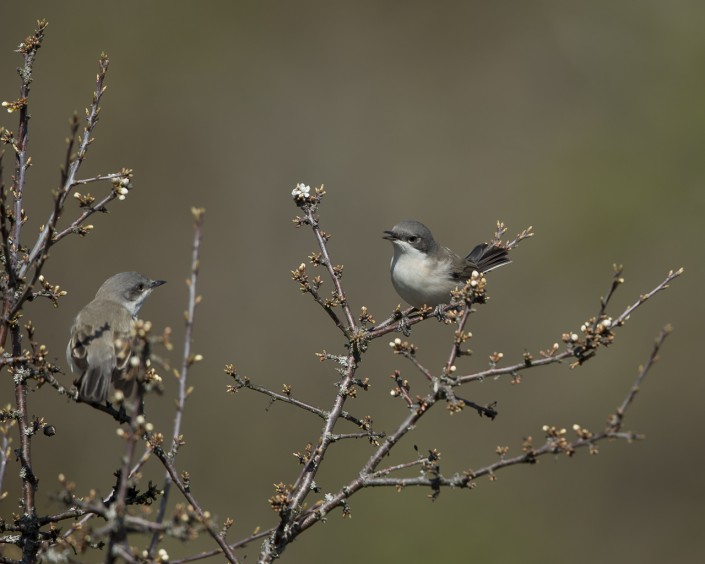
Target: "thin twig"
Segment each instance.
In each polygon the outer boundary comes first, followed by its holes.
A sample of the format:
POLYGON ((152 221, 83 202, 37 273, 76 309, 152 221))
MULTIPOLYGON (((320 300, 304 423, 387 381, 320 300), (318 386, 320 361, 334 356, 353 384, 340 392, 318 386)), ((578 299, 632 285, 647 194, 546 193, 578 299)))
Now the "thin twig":
POLYGON ((114 191, 112 191, 98 202, 88 207, 68 226, 62 230, 55 232, 52 238, 52 244, 57 243, 68 235, 80 232, 80 227, 88 217, 98 212, 104 212, 108 203, 118 197, 118 194, 114 191))
MULTIPOLYGON (((18 51, 23 55, 23 65, 17 70, 21 79, 19 99, 16 103, 19 110, 19 123, 18 134, 12 143, 15 154, 15 170, 11 190, 14 200, 14 223, 11 229, 3 229, 2 234, 4 240, 2 245, 7 245, 10 254, 6 258, 5 270, 8 275, 8 283, 3 296, 4 301, 0 323, 0 348, 4 348, 9 328, 9 324, 14 316, 12 312, 15 295, 23 277, 21 273, 22 267, 19 263, 20 236, 23 223, 23 198, 26 180, 26 172, 30 165, 31 159, 27 153, 29 138, 29 120, 30 116, 27 105, 32 79, 33 66, 36 54, 43 40, 47 22, 43 20, 38 22, 38 26, 33 35, 20 44, 18 51)), ((6 201, 0 202, 4 206, 6 201)))
POLYGON ((336 434, 331 435, 331 442, 336 442, 341 440, 350 439, 359 439, 364 438, 374 440, 385 437, 387 435, 383 432, 360 432, 358 433, 336 434))
MULTIPOLYGON (((74 517, 79 516, 83 517, 75 523, 62 534, 62 538, 67 538, 72 535, 75 531, 79 529, 88 521, 98 514, 94 512, 86 513, 82 510, 75 510, 78 512, 74 517)), ((128 480, 133 478, 136 473, 139 472, 146 462, 151 458, 152 450, 147 448, 142 456, 132 468, 128 475, 128 480)), ((113 499, 116 494, 116 490, 112 489, 110 493, 102 499, 102 503, 106 505, 113 499)), ((70 510, 65 513, 70 514, 74 510, 70 510)))
POLYGON ((10 449, 9 447, 10 443, 9 430, 10 424, 4 422, 0 424, 4 426, 2 430, 2 439, 0 442, 0 498, 2 498, 3 491, 2 487, 3 487, 5 473, 7 469, 7 464, 10 454, 10 449))
POLYGON ((573 350, 566 350, 554 355, 548 356, 538 359, 534 359, 529 362, 526 361, 505 367, 497 367, 466 375, 461 375, 453 378, 452 385, 459 385, 474 381, 482 381, 486 379, 504 375, 513 375, 520 371, 535 367, 558 363, 567 358, 574 357, 573 350))
POLYGON ((402 350, 399 354, 410 361, 424 376, 428 381, 433 381, 434 377, 430 370, 428 370, 416 357, 414 353, 413 355, 410 351, 402 350))
POLYGON ((92 142, 92 133, 97 123, 100 110, 100 101, 107 88, 104 84, 109 64, 109 58, 103 53, 99 59, 99 70, 96 80, 96 86, 91 104, 86 113, 86 126, 81 136, 76 155, 71 159, 67 171, 61 176, 64 180, 55 197, 54 207, 40 235, 29 253, 28 257, 17 273, 20 278, 24 277, 28 269, 33 266, 35 271, 33 277, 33 282, 27 285, 32 286, 41 273, 42 266, 48 255, 49 248, 57 241, 54 237, 56 226, 71 188, 75 182, 75 178, 86 155, 88 148, 92 142))
MULTIPOLYGON (((130 419, 130 428, 125 434, 126 439, 125 452, 123 456, 118 486, 113 506, 114 511, 109 528, 109 540, 105 563, 112 564, 117 556, 122 556, 122 546, 126 545, 127 537, 125 522, 127 503, 126 498, 128 490, 130 468, 133 463, 137 443, 142 433, 138 420, 139 416, 134 413, 130 419)), ((133 405, 138 406, 143 404, 143 387, 138 384, 138 397, 133 405)), ((145 366, 146 362, 141 365, 145 366)))
MULTIPOLYGON (((546 442, 540 448, 526 448, 524 453, 515 457, 505 458, 477 470, 470 470, 447 477, 436 473, 405 478, 393 478, 387 476, 392 472, 422 464, 425 460, 421 459, 371 472, 363 472, 334 495, 330 495, 321 505, 304 513, 298 523, 297 531, 302 532, 335 508, 344 504, 346 499, 364 487, 389 487, 400 488, 412 486, 430 487, 436 495, 441 487, 462 488, 472 488, 475 480, 484 476, 492 476, 501 469, 520 464, 534 464, 538 457, 550 454, 564 453, 570 457, 578 449, 588 447, 595 453, 595 445, 602 440, 617 439, 632 441, 641 437, 633 433, 624 433, 619 430, 627 409, 632 403, 637 391, 656 360, 660 349, 671 329, 665 328, 658 337, 648 361, 641 369, 634 383, 616 413, 611 416, 605 429, 601 432, 594 435, 584 429, 577 427, 578 438, 570 442, 562 436, 562 431, 555 432, 549 431, 546 442)), ((388 449, 380 448, 370 459, 364 469, 372 469, 388 449)), ((410 415, 390 440, 398 439, 405 433, 404 426, 415 423, 410 415)))
MULTIPOLYGON (((295 406, 311 413, 325 420, 328 416, 328 412, 312 405, 292 397, 290 394, 284 394, 276 392, 265 387, 255 384, 248 379, 236 375, 237 386, 233 386, 233 390, 244 388, 252 390, 267 396, 272 399, 272 403, 278 401, 295 406)), ((340 417, 349 421, 359 427, 365 427, 364 421, 343 410, 340 417)))
POLYGON ((670 270, 664 280, 652 290, 646 294, 642 294, 636 302, 627 308, 625 310, 615 321, 616 325, 621 325, 628 319, 632 312, 649 299, 659 292, 668 288, 671 281, 680 276, 684 273, 684 268, 682 267, 676 270, 670 270))
MULTIPOLYGON (((12 254, 10 248, 10 243, 9 218, 7 214, 7 193, 3 178, 4 178, 3 161, 4 151, 0 151, 0 234, 2 238, 3 255, 5 264, 5 271, 8 276, 8 286, 7 290, 16 287, 15 269, 11 267, 12 263, 12 254)), ((6 284, 3 280, 3 286, 6 284)))
POLYGON ((195 510, 210 536, 211 536, 220 547, 225 557, 232 563, 238 563, 239 561, 228 544, 218 530, 212 524, 210 514, 206 514, 198 502, 191 493, 190 486, 185 485, 171 461, 165 452, 160 448, 155 448, 153 452, 157 458, 161 461, 168 473, 172 481, 195 510))
POLYGON ((464 330, 471 312, 471 307, 468 303, 463 310, 460 319, 458 320, 456 332, 456 337, 450 351, 449 358, 446 364, 445 373, 446 376, 451 375, 453 367, 457 358, 459 355, 461 350, 462 338, 464 330))
POLYGON ((650 356, 645 364, 641 366, 639 374, 624 400, 613 416, 610 423, 611 427, 615 432, 620 430, 624 416, 628 407, 634 400, 640 388, 643 381, 653 365, 658 359, 658 355, 665 340, 673 330, 669 325, 662 329, 655 342, 650 356))
POLYGON ((335 271, 328 252, 326 240, 323 235, 317 218, 312 207, 306 209, 308 219, 319 247, 323 256, 324 264, 334 285, 341 302, 341 306, 344 312, 348 325, 347 330, 349 335, 355 332, 356 328, 355 318, 348 303, 348 300, 340 282, 340 278, 335 271))
MULTIPOLYGON (((261 531, 259 531, 235 543, 229 545, 232 550, 244 547, 258 539, 264 538, 272 534, 275 530, 275 527, 261 531)), ((174 560, 169 560, 169 564, 183 564, 190 562, 201 560, 222 554, 221 550, 212 550, 210 551, 206 551, 196 555, 174 560)))
MULTIPOLYGON (((170 452, 172 463, 182 441, 181 436, 181 429, 185 404, 188 395, 187 384, 187 379, 190 367, 195 362, 191 352, 195 311, 200 299, 197 292, 197 284, 200 267, 200 248, 202 236, 202 229, 205 210, 192 208, 192 212, 194 219, 194 235, 190 275, 187 281, 188 295, 188 306, 185 317, 185 330, 182 360, 182 364, 179 377, 179 389, 174 422, 170 452)), ((159 525, 163 522, 165 515, 172 483, 170 473, 166 473, 162 497, 156 520, 159 525)), ((153 557, 157 547, 159 536, 156 532, 152 538, 148 553, 153 557)))

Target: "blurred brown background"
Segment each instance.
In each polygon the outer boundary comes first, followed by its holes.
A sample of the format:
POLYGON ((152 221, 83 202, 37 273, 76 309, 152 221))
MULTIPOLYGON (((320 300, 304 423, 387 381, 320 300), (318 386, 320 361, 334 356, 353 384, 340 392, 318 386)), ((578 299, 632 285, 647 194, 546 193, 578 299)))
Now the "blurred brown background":
MULTIPOLYGON (((380 235, 402 218, 424 220, 440 241, 461 252, 490 237, 497 219, 507 222, 511 234, 531 224, 538 235, 514 252, 514 264, 491 275, 491 303, 471 319, 475 356, 463 362, 463 370, 481 369, 494 349, 513 359, 549 346, 596 311, 616 261, 625 264, 627 282, 613 302, 613 314, 661 281, 669 269, 685 265, 687 275, 636 313, 611 347, 578 371, 562 366, 527 372, 520 387, 505 380, 484 382, 464 392, 478 402, 498 401, 499 416, 493 423, 468 412, 450 418, 440 410, 398 447, 398 461, 414 458, 413 446, 441 449, 444 473, 490 464, 499 443, 518 453, 523 435, 540 439, 543 423, 599 429, 629 388, 660 327, 670 321, 676 329, 628 416, 627 428, 647 434, 645 442, 602 444, 599 456, 543 458, 537 466, 508 469, 470 492, 444 491, 434 504, 423 490, 361 492, 351 500, 352 520, 334 514, 290 546, 282 562, 622 562, 700 562, 703 557, 703 376, 695 354, 702 338, 702 236, 705 128, 705 8, 701 2, 635 2, 264 2, 4 2, 0 16, 0 98, 17 98, 16 47, 42 17, 51 23, 37 61, 30 105, 32 167, 27 205, 33 234, 49 212, 70 115, 88 105, 101 50, 112 59, 100 123, 81 177, 133 167, 136 185, 126 200, 91 222, 97 227, 87 239, 70 238, 53 250, 46 277, 70 291, 58 310, 38 301, 26 311, 61 367, 70 320, 114 272, 135 269, 170 282, 152 297, 141 314, 159 326, 173 326, 179 359, 192 235, 190 205, 207 209, 195 347, 206 359, 190 373, 196 388, 187 408, 179 467, 190 471, 195 495, 219 518, 234 517, 233 540, 275 522, 267 503, 274 482, 292 482, 300 470, 293 455, 316 437, 319 421, 253 394, 226 395, 225 363, 273 389, 289 382, 299 397, 326 407, 335 393, 333 366, 316 362, 314 351, 341 352, 342 342, 324 314, 290 282, 289 272, 315 248, 310 232, 293 229, 290 190, 299 181, 328 188, 321 216, 335 262, 346 264, 344 282, 355 309, 365 304, 380 320, 399 302, 387 278, 391 246, 380 235)), ((112 422, 85 406, 72 406, 44 388, 31 398, 33 409, 56 426, 58 434, 34 442, 41 509, 58 510, 50 498, 62 471, 85 493, 92 486, 107 494, 122 450, 112 422)), ((401 401, 390 399, 388 374, 398 366, 420 391, 421 377, 390 352, 385 340, 375 343, 359 373, 374 385, 349 407, 387 429, 405 413, 401 401)), ((352 479, 371 449, 361 442, 335 445, 318 482, 325 493, 352 479)), ((430 321, 412 332, 421 360, 436 370, 446 358, 451 329, 430 321)), ((148 415, 168 435, 177 385, 166 377, 166 395, 149 399, 148 415)), ((192 554, 196 547, 168 544, 171 556, 192 554)), ((15 507, 15 489, 0 506, 3 516, 15 507)), ((12 399, 7 376, 0 388, 0 403, 12 399)), ((160 481, 164 472, 154 463, 145 476, 160 481)), ((17 118, 3 113, 1 124, 15 131, 17 118)), ((15 487, 16 465, 6 484, 15 487)), ((77 212, 72 199, 65 218, 77 212)))

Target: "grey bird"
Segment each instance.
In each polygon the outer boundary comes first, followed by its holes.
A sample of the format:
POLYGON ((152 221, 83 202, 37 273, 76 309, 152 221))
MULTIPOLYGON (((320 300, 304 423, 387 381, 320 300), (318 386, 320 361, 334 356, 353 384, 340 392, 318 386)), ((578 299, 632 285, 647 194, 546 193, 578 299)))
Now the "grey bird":
POLYGON ((147 298, 155 288, 166 282, 162 280, 152 280, 137 272, 123 272, 108 278, 99 289, 94 299, 82 309, 76 317, 71 329, 70 338, 66 351, 67 360, 72 372, 80 375, 77 381, 80 400, 103 404, 107 402, 111 383, 117 388, 129 395, 133 383, 122 378, 131 356, 131 342, 130 335, 133 321, 147 298))
POLYGON ((392 241, 394 252, 390 266, 392 283, 398 294, 413 307, 420 308, 425 305, 433 307, 450 302, 450 292, 456 287, 462 287, 471 276, 473 271, 484 273, 510 262, 506 249, 485 243, 479 244, 464 258, 436 242, 430 230, 423 224, 417 221, 402 221, 389 230, 384 232, 383 238, 392 241))

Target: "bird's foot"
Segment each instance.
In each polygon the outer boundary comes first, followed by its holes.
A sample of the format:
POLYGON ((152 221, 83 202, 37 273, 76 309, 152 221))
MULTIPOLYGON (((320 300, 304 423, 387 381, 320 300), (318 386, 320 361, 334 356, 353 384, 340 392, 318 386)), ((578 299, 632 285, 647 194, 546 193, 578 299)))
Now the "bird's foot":
POLYGON ((433 315, 436 317, 439 322, 441 322, 445 321, 446 317, 446 308, 447 304, 440 304, 435 307, 433 311, 433 315))
POLYGON ((410 326, 408 321, 409 321, 407 316, 402 316, 399 321, 398 326, 398 331, 402 333, 405 337, 409 337, 411 332, 410 326))

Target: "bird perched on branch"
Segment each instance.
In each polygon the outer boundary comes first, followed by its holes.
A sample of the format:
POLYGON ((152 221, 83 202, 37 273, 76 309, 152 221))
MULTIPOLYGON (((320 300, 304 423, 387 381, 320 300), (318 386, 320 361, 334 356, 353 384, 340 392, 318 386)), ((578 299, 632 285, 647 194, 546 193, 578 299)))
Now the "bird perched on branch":
POLYGON ((155 288, 166 282, 162 280, 152 280, 136 272, 123 272, 108 278, 99 289, 94 299, 81 310, 74 321, 66 351, 67 360, 72 372, 80 375, 77 380, 79 391, 79 398, 85 402, 107 403, 111 383, 129 396, 134 382, 123 379, 131 354, 131 336, 132 324, 146 299, 155 288))
POLYGON ((483 243, 478 245, 464 258, 436 242, 430 230, 423 224, 417 221, 401 221, 390 230, 384 231, 384 238, 392 242, 394 251, 390 266, 392 283, 398 294, 413 307, 420 308, 425 305, 433 307, 450 302, 450 291, 459 286, 462 287, 471 276, 473 271, 484 273, 511 262, 507 255, 507 250, 494 244, 483 243))

